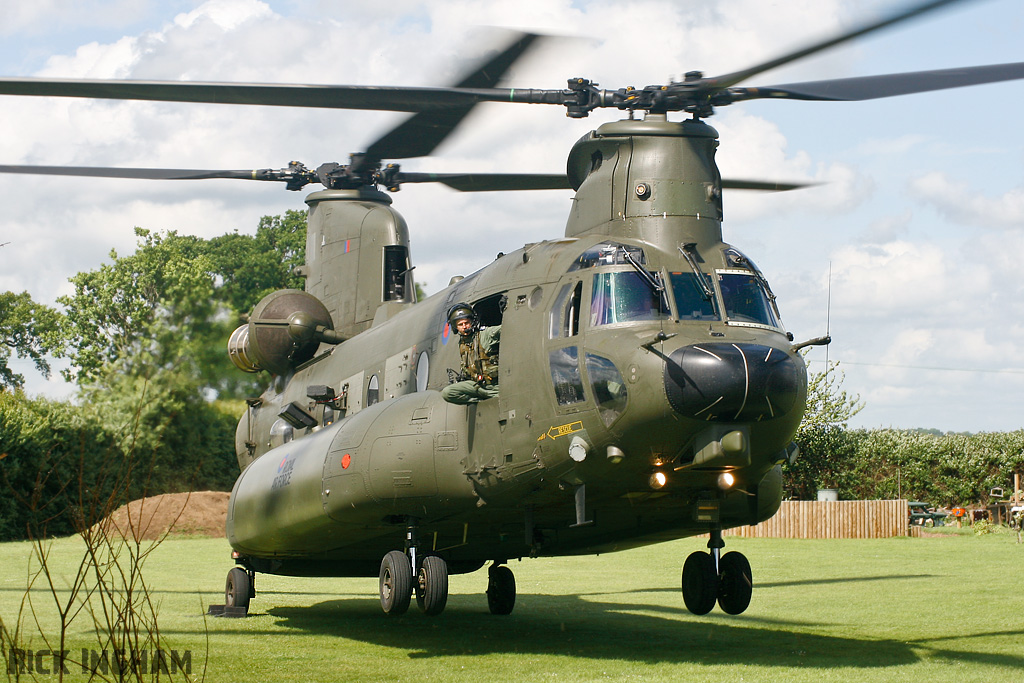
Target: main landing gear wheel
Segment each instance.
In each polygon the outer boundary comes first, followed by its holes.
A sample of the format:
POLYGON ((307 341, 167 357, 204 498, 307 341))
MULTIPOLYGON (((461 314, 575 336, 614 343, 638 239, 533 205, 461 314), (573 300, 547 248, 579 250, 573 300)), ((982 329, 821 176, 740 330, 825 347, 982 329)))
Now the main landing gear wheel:
POLYGON ((380 569, 379 590, 382 609, 386 614, 397 616, 404 614, 410 606, 413 586, 413 577, 409 559, 402 551, 391 551, 383 558, 380 569))
POLYGON ((718 576, 715 569, 714 558, 708 553, 697 551, 688 556, 684 564, 682 575, 682 590, 684 602, 688 610, 694 614, 699 615, 707 614, 714 607, 718 593, 718 576))
POLYGON ((249 575, 247 571, 239 567, 235 567, 230 570, 227 577, 225 588, 225 606, 243 608, 247 613, 250 602, 252 583, 249 575))
POLYGON ((719 565, 718 596, 717 600, 721 609, 728 614, 735 615, 742 613, 749 606, 752 592, 752 574, 749 562, 740 552, 730 552, 721 557, 719 565))
POLYGON ((507 566, 492 565, 488 571, 488 585, 486 593, 490 613, 497 615, 507 615, 511 613, 515 605, 516 593, 516 585, 513 573, 507 566))
POLYGON ((419 607, 427 616, 435 616, 441 613, 445 608, 448 596, 448 570, 446 562, 441 557, 434 555, 427 555, 423 559, 417 574, 416 587, 416 596, 419 607))

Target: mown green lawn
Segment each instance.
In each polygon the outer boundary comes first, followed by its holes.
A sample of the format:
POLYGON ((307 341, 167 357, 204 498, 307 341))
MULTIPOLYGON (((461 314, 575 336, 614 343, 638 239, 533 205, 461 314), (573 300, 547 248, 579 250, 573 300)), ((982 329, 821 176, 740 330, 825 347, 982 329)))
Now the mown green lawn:
MULTIPOLYGON (((909 539, 804 541, 727 538, 728 550, 741 550, 752 562, 755 584, 752 604, 746 613, 733 618, 717 610, 700 618, 685 611, 679 590, 680 566, 688 553, 704 547, 704 540, 690 539, 599 557, 536 559, 512 564, 520 591, 514 613, 506 618, 489 615, 484 596, 486 570, 452 578, 448 609, 438 617, 426 617, 413 608, 403 618, 386 618, 379 608, 376 579, 294 579, 259 575, 249 619, 205 618, 206 605, 221 601, 224 578, 232 565, 225 540, 179 539, 165 541, 145 564, 145 575, 160 605, 159 626, 167 647, 192 653, 192 678, 214 681, 589 681, 593 680, 802 681, 1024 681, 1024 547, 1009 533, 984 536, 950 535, 909 539)), ((14 626, 25 585, 31 547, 22 543, 0 544, 0 616, 9 630, 14 626)), ((32 650, 51 649, 40 637, 57 638, 52 596, 40 589, 31 593, 39 620, 22 620, 22 645, 32 650)), ((74 571, 81 547, 74 538, 53 543, 50 564, 58 573, 74 571)), ((82 613, 70 624, 69 650, 94 647, 91 618, 82 613)), ((71 666, 65 680, 87 680, 80 670, 71 666)), ((57 680, 56 674, 42 674, 38 680, 57 680)))

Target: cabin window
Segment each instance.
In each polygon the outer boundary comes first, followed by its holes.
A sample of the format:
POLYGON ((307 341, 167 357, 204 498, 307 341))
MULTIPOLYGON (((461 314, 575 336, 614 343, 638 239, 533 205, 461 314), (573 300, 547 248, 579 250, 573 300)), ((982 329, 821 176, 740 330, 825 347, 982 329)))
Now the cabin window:
POLYGON ((609 359, 588 352, 585 356, 585 363, 592 390, 599 409, 599 413, 606 426, 610 426, 624 411, 627 400, 627 391, 625 382, 615 366, 609 359))
POLYGON ((373 374, 369 380, 367 387, 367 394, 366 405, 371 406, 379 401, 379 381, 377 375, 373 374))
POLYGON ((635 271, 595 273, 592 291, 590 325, 596 326, 639 321, 665 319, 669 317, 669 310, 663 293, 657 291, 635 271))
POLYGON ((669 276, 675 301, 677 307, 679 319, 684 320, 712 321, 721 319, 716 310, 711 280, 704 274, 700 275, 707 289, 703 288, 695 273, 689 272, 671 272, 669 276))
POLYGON ((768 295, 757 276, 749 271, 716 271, 728 322, 733 324, 780 327, 779 323, 768 295))
POLYGON ((578 351, 576 346, 570 346, 550 351, 549 356, 549 364, 557 402, 560 405, 567 405, 584 401, 584 393, 578 359, 578 351))
POLYGON ((408 275, 410 271, 408 253, 408 248, 403 245, 390 245, 383 248, 384 259, 383 270, 383 301, 414 302, 414 293, 409 292, 408 275))
POLYGON ((427 387, 427 383, 429 375, 429 356, 427 351, 424 351, 419 354, 416 364, 416 390, 419 392, 425 391, 427 387))

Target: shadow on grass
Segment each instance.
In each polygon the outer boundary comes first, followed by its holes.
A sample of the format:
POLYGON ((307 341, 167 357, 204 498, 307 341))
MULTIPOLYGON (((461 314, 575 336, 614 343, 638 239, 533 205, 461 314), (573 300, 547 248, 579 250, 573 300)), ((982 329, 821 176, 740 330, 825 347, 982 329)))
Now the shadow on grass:
POLYGON ((913 574, 911 575, 888 575, 853 577, 812 579, 793 581, 782 581, 762 583, 756 583, 755 588, 770 588, 809 585, 819 585, 853 583, 862 582, 886 581, 912 579, 933 578, 939 578, 935 574, 913 574))
MULTIPOLYGON (((649 663, 737 664, 771 666, 835 667, 881 667, 911 664, 921 659, 912 647, 904 642, 850 638, 798 632, 786 624, 719 615, 695 617, 679 609, 638 604, 584 600, 577 596, 520 594, 514 615, 503 617, 489 615, 483 596, 452 595, 444 615, 434 618, 421 615, 414 604, 406 615, 395 618, 382 615, 378 599, 330 600, 308 607, 273 607, 267 612, 279 626, 317 635, 341 637, 406 651, 409 658, 424 658, 518 653, 567 656, 598 660, 627 660, 649 663)), ((1024 658, 1015 658, 1024 666, 1024 658)))

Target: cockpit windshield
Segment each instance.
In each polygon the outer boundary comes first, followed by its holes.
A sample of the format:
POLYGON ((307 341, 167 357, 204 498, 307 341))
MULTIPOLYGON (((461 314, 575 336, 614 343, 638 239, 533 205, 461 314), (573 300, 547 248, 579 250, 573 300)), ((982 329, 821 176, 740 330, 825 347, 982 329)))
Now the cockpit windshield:
POLYGON ((720 271, 716 272, 728 322, 735 324, 762 325, 777 328, 781 327, 768 295, 757 276, 749 271, 743 270, 720 271))
POLYGON ((716 309, 714 293, 707 276, 702 273, 701 278, 704 283, 697 279, 697 274, 690 272, 670 272, 669 277, 680 320, 703 320, 711 321, 720 319, 716 309))
POLYGON ((635 271, 618 271, 616 272, 599 272, 594 274, 591 302, 590 326, 596 326, 639 321, 666 319, 671 315, 663 292, 655 290, 635 271))

